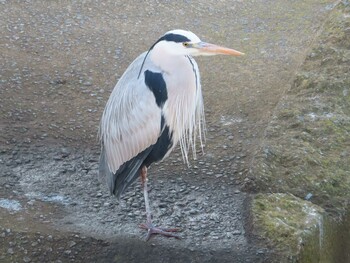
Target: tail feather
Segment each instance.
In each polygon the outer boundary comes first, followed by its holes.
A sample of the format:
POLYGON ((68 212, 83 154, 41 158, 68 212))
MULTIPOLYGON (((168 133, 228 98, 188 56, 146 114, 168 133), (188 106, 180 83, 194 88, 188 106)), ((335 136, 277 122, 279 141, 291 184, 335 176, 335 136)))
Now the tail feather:
POLYGON ((129 186, 136 180, 140 173, 141 168, 144 161, 152 150, 153 146, 151 146, 140 153, 135 157, 126 162, 122 165, 119 168, 114 174, 110 171, 106 159, 106 154, 102 146, 100 159, 99 174, 106 182, 112 195, 116 195, 119 200, 120 197, 129 186))
POLYGON ((112 195, 114 186, 113 177, 114 176, 113 174, 109 169, 106 158, 106 153, 103 146, 101 147, 101 151, 99 163, 99 175, 100 179, 103 183, 107 184, 112 195))

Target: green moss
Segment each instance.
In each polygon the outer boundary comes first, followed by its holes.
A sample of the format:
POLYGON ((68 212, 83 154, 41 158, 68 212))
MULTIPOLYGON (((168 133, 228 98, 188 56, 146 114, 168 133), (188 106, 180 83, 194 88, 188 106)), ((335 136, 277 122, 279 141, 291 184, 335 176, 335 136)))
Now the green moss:
POLYGON ((317 230, 322 221, 323 209, 309 202, 298 198, 291 194, 286 194, 279 193, 275 194, 259 194, 254 198, 252 209, 254 217, 254 225, 257 226, 257 232, 266 239, 276 248, 281 251, 285 252, 289 255, 296 256, 300 251, 303 245, 305 237, 317 230))
POLYGON ((275 114, 266 130, 266 136, 260 153, 255 158, 254 168, 251 173, 256 178, 255 182, 261 189, 272 192, 290 192, 297 196, 303 197, 310 192, 316 196, 312 201, 332 212, 339 214, 343 212, 350 197, 350 163, 348 162, 350 153, 350 94, 349 90, 350 76, 347 63, 342 63, 349 60, 349 52, 344 46, 347 42, 342 40, 350 40, 344 33, 350 24, 344 16, 345 11, 344 5, 340 4, 331 14, 329 20, 324 27, 324 31, 320 36, 320 41, 311 52, 297 74, 291 89, 287 93, 275 110, 275 114), (340 41, 342 45, 334 45, 340 41))
POLYGON ((281 119, 295 118, 300 115, 300 111, 297 109, 285 108, 281 110, 278 114, 278 118, 281 119))

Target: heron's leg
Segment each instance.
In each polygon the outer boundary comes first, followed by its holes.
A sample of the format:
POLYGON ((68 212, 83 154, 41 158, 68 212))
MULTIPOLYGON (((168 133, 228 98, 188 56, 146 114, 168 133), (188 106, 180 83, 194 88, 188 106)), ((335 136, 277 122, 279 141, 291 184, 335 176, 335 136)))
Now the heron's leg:
POLYGON ((145 224, 140 224, 140 228, 142 228, 148 230, 148 233, 146 237, 146 241, 147 241, 151 238, 152 234, 158 234, 163 235, 169 237, 174 237, 180 239, 180 237, 172 232, 178 232, 179 230, 180 229, 172 228, 161 228, 155 227, 152 223, 152 218, 148 195, 148 189, 147 182, 148 184, 147 172, 147 168, 148 167, 144 166, 141 169, 141 177, 143 189, 145 204, 146 212, 146 216, 147 220, 145 224))
POLYGON ((148 192, 148 188, 147 167, 145 166, 144 165, 141 169, 141 177, 143 189, 144 195, 145 204, 146 212, 147 224, 152 224, 151 221, 152 221, 151 216, 151 212, 149 203, 148 192))

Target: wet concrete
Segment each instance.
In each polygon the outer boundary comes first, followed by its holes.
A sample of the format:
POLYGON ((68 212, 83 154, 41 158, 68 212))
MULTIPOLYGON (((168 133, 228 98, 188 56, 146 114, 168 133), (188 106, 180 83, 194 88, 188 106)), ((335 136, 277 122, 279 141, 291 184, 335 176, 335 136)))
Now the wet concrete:
POLYGON ((271 262, 273 252, 259 239, 250 234, 249 195, 240 189, 252 179, 246 176, 251 162, 273 110, 291 83, 296 71, 308 52, 332 6, 333 1, 290 1, 154 2, 106 1, 102 3, 88 2, 72 2, 2 1, 0 6, 2 35, 1 40, 0 138, 1 150, 0 199, 19 201, 24 210, 11 211, 5 207, 0 207, 1 260, 8 262, 16 261, 37 262, 50 255, 50 261, 137 262, 141 259, 147 262, 271 262), (107 190, 97 179, 98 143, 96 137, 99 118, 112 88, 129 63, 140 53, 147 49, 164 32, 175 28, 190 29, 204 40, 234 48, 247 54, 242 60, 223 57, 198 58, 204 92, 208 132, 205 155, 191 162, 191 168, 185 167, 178 150, 164 162, 151 168, 151 197, 154 216, 160 225, 181 227, 183 239, 179 241, 157 237, 148 243, 142 241, 144 233, 136 226, 144 220, 144 210, 140 188, 135 185, 120 202, 110 197, 107 190))
POLYGON ((311 263, 315 262, 326 263, 350 262, 350 253, 349 249, 350 245, 350 212, 341 218, 337 218, 325 217, 319 227, 318 231, 314 231, 316 232, 308 238, 307 244, 305 248, 302 252, 300 256, 300 263, 311 263))

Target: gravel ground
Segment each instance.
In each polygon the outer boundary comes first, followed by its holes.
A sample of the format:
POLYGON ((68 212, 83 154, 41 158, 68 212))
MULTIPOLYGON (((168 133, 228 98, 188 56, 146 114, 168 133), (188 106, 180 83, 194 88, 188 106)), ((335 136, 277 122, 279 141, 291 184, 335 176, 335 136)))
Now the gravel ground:
POLYGON ((332 6, 330 1, 294 1, 174 2, 148 1, 143 3, 126 1, 82 2, 45 2, 29 1, 0 1, 1 46, 0 133, 0 261, 9 262, 70 262, 149 262, 251 262, 271 262, 271 251, 250 232, 249 205, 250 194, 241 191, 241 187, 253 179, 245 176, 272 111, 285 91, 308 50, 322 21, 332 6), (140 53, 147 49, 162 33, 174 28, 191 29, 204 40, 228 46, 246 53, 245 59, 218 58, 199 59, 203 83, 208 131, 205 155, 192 162, 190 168, 185 167, 178 150, 164 162, 151 168, 151 191, 150 195, 155 222, 163 226, 176 226, 182 229, 180 241, 157 236, 147 243, 142 240, 144 233, 136 226, 144 221, 144 206, 139 185, 135 184, 120 202, 109 196, 106 188, 97 180, 98 143, 96 138, 98 121, 111 89, 128 64, 140 53))
MULTIPOLYGON (((1 221, 5 226, 2 234, 10 246, 2 247, 8 256, 16 255, 16 259, 21 254, 36 261, 47 255, 37 251, 25 249, 25 244, 35 244, 42 249, 55 251, 50 257, 59 256, 63 249, 66 259, 74 260, 84 254, 80 248, 88 243, 102 249, 105 244, 112 246, 117 242, 124 239, 127 244, 135 246, 149 246, 142 240, 146 234, 136 226, 145 221, 143 196, 139 184, 135 184, 119 202, 106 191, 106 187, 97 180, 97 152, 74 150, 51 145, 50 151, 46 146, 28 146, 15 149, 2 150, 2 167, 1 188, 5 190, 0 199, 7 201, 9 213, 2 216, 1 221), (16 243, 12 240, 21 235, 23 230, 24 235, 33 234, 23 239, 30 241, 16 243), (99 239, 81 239, 81 234, 99 239), (43 240, 50 239, 50 235, 52 239, 49 246, 43 240), (60 236, 57 238, 50 232, 53 231, 60 236), (53 244, 60 245, 52 249, 53 244), (70 253, 72 246, 75 253, 70 253), (76 247, 77 242, 81 245, 76 247), (26 222, 25 226, 20 224, 26 222)), ((215 164, 209 156, 193 163, 192 169, 184 168, 179 154, 175 154, 178 158, 171 158, 171 163, 164 163, 153 166, 150 184, 151 190, 150 195, 155 224, 162 226, 177 227, 181 229, 181 241, 163 238, 154 238, 148 243, 157 247, 155 255, 162 253, 162 248, 167 249, 171 248, 178 253, 183 254, 178 261, 183 262, 184 251, 193 255, 198 254, 201 262, 204 258, 213 260, 212 252, 225 259, 232 258, 232 254, 241 257, 258 257, 261 263, 267 252, 267 248, 251 246, 248 242, 245 233, 244 219, 248 215, 244 205, 247 201, 247 194, 243 193, 236 187, 238 183, 221 168, 229 165, 237 165, 244 160, 243 156, 232 156, 215 164), (222 256, 218 251, 225 252, 222 256)), ((140 250, 121 255, 128 257, 134 255, 136 259, 140 256, 140 250)), ((105 252, 103 259, 110 254, 105 252)), ((149 262, 155 259, 151 257, 149 262)))

